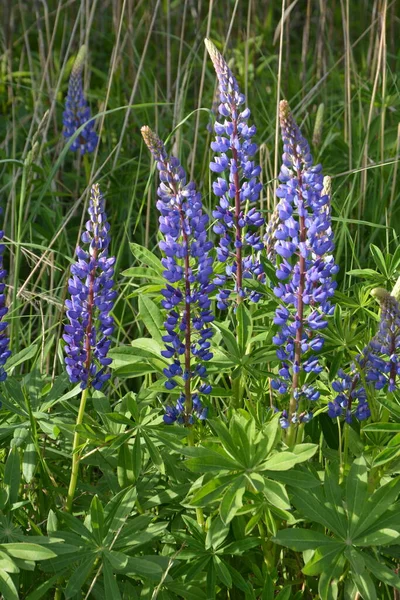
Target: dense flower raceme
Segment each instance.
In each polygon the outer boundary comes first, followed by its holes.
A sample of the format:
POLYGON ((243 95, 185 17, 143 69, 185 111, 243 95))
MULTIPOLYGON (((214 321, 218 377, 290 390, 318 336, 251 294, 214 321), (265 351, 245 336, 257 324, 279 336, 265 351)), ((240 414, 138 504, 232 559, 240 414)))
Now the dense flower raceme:
POLYGON ((65 326, 63 338, 66 343, 65 350, 66 356, 65 360, 67 372, 72 383, 80 383, 82 389, 91 386, 97 390, 111 377, 106 368, 112 361, 107 355, 111 342, 110 338, 114 329, 114 321, 110 314, 117 294, 113 289, 114 283, 113 279, 115 258, 108 256, 110 240, 109 230, 110 228, 105 211, 105 201, 96 183, 92 187, 88 212, 90 217, 86 224, 86 229, 81 238, 87 249, 78 246, 76 250, 77 261, 72 265, 68 289, 71 298, 66 300, 65 306, 69 324, 65 326))
POLYGON ((204 381, 207 375, 204 363, 211 359, 210 342, 213 332, 210 324, 214 318, 210 308, 209 294, 214 288, 214 284, 209 281, 212 275, 212 258, 208 255, 213 245, 207 238, 206 227, 208 223, 208 216, 203 213, 201 198, 193 182, 187 183, 185 172, 178 159, 168 156, 161 140, 147 127, 143 127, 141 131, 145 142, 157 162, 160 180, 157 207, 160 212, 160 232, 164 235, 159 247, 164 255, 162 262, 165 268, 166 287, 162 291, 163 298, 162 305, 168 312, 165 323, 166 335, 162 338, 166 345, 162 355, 171 360, 170 366, 163 371, 167 379, 165 386, 170 391, 178 385, 176 378, 181 377, 184 382, 183 391, 175 406, 167 406, 164 421, 169 424, 175 421, 188 424, 193 423, 194 417, 205 419, 207 415, 207 409, 203 407, 200 396, 211 392, 211 386, 204 381))
POLYGON ((90 109, 83 93, 82 72, 86 51, 85 46, 82 46, 74 63, 70 77, 68 91, 65 103, 65 110, 63 114, 63 120, 64 128, 63 133, 64 137, 68 138, 72 137, 79 128, 86 123, 88 123, 73 142, 69 148, 73 151, 80 150, 81 154, 93 152, 98 142, 98 138, 97 134, 94 130, 94 121, 89 121, 91 116, 90 109))
POLYGON ((370 414, 365 388, 362 382, 361 374, 364 375, 365 382, 372 384, 376 390, 385 390, 392 392, 398 389, 398 378, 400 374, 400 306, 396 298, 381 288, 376 288, 370 293, 380 301, 381 313, 378 331, 357 359, 350 375, 346 375, 343 371, 339 371, 339 379, 333 383, 333 388, 338 394, 333 402, 329 403, 328 410, 329 416, 334 417, 345 415, 346 420, 350 422, 353 415, 360 420, 368 418, 370 414), (359 401, 354 409, 354 400, 359 401))
POLYGON ((294 422, 299 419, 296 412, 300 401, 316 401, 319 397, 319 391, 304 381, 311 373, 318 373, 322 370, 317 355, 325 342, 319 333, 327 324, 326 316, 334 311, 329 299, 333 296, 336 285, 331 279, 338 269, 331 254, 334 248, 330 209, 329 178, 325 179, 325 187, 320 165, 314 166, 308 145, 292 116, 287 102, 283 100, 280 104, 280 121, 284 148, 283 161, 279 177, 280 183, 276 192, 279 199, 277 207, 279 221, 274 227, 276 262, 276 275, 280 283, 273 290, 280 302, 273 321, 279 328, 273 340, 278 347, 277 355, 281 362, 279 376, 272 382, 273 388, 285 395, 292 386, 289 418, 294 422))
POLYGON ((0 381, 4 381, 7 377, 7 375, 4 366, 11 353, 9 349, 9 338, 7 337, 6 330, 8 323, 3 320, 8 311, 5 302, 5 285, 4 280, 7 275, 7 271, 3 268, 3 258, 5 247, 2 241, 4 237, 4 231, 0 230, 0 381))
MULTIPOLYGON (((243 279, 255 276, 263 281, 263 267, 256 254, 265 247, 256 230, 265 222, 262 216, 253 205, 247 212, 244 207, 254 204, 258 199, 262 186, 258 179, 261 170, 252 159, 257 150, 257 145, 251 140, 256 132, 255 126, 247 124, 251 112, 245 105, 245 97, 240 91, 236 80, 223 57, 210 40, 205 40, 206 46, 211 58, 218 78, 220 98, 219 112, 224 121, 215 123, 214 128, 216 137, 210 146, 216 155, 210 165, 210 169, 219 175, 213 186, 214 193, 219 199, 219 204, 212 214, 217 221, 213 230, 219 237, 219 246, 216 253, 219 261, 226 263, 226 274, 216 280, 216 284, 223 286, 228 278, 234 278, 238 301, 246 295, 243 279), (228 177, 223 177, 224 172, 228 177)), ((227 308, 231 290, 222 287, 217 294, 218 307, 222 309, 227 308)), ((253 290, 250 294, 250 299, 255 302, 259 300, 260 294, 253 290)))

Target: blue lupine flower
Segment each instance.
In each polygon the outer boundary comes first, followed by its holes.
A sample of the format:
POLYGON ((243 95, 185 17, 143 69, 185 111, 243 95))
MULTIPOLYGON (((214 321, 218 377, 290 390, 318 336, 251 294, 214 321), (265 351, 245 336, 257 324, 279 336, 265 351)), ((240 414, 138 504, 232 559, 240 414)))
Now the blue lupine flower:
POLYGON ((319 332, 327 326, 326 315, 332 314, 333 308, 329 300, 333 296, 336 285, 331 278, 338 270, 331 253, 334 248, 330 209, 329 178, 323 179, 320 165, 314 166, 307 141, 302 135, 292 116, 287 102, 280 102, 280 120, 284 147, 283 162, 279 176, 280 184, 276 191, 279 201, 277 208, 278 217, 271 227, 275 239, 274 250, 276 257, 276 275, 279 281, 274 291, 280 302, 273 321, 279 328, 272 341, 278 346, 277 355, 281 362, 279 376, 273 383, 273 388, 282 393, 287 393, 291 381, 292 392, 291 415, 295 410, 300 400, 315 401, 319 396, 317 390, 299 382, 309 373, 319 373, 322 369, 316 354, 322 347, 324 341, 319 332))
POLYGON ((69 324, 65 326, 63 338, 66 343, 65 350, 66 356, 65 360, 67 372, 72 383, 80 382, 82 390, 90 386, 98 390, 111 377, 106 368, 112 361, 107 355, 111 342, 110 338, 114 329, 114 320, 110 315, 117 293, 113 289, 113 281, 115 257, 108 257, 110 238, 109 232, 110 228, 105 211, 105 202, 97 183, 92 186, 88 212, 90 217, 86 224, 86 229, 81 238, 87 249, 78 246, 76 250, 77 261, 71 266, 71 276, 68 282, 68 290, 71 297, 65 303, 69 324))
MULTIPOLYGON (((224 123, 216 122, 214 126, 216 137, 211 146, 212 150, 217 153, 210 165, 210 170, 219 175, 228 172, 228 180, 220 175, 213 184, 213 192, 219 199, 219 204, 212 214, 217 221, 213 229, 220 239, 217 254, 218 260, 227 264, 226 273, 219 285, 223 284, 227 278, 234 278, 238 302, 246 295, 246 290, 243 286, 243 279, 255 276, 260 280, 264 280, 263 268, 256 254, 264 247, 257 230, 264 222, 262 215, 254 207, 247 211, 247 205, 257 202, 262 186, 259 181, 260 169, 252 159, 257 150, 257 145, 251 140, 256 132, 256 127, 247 125, 251 110, 244 107, 245 97, 240 91, 236 80, 223 57, 210 40, 204 40, 218 77, 220 97, 219 113, 224 119, 224 123)), ((223 289, 217 294, 218 308, 227 309, 230 293, 230 289, 223 289)), ((257 302, 261 295, 254 290, 250 294, 250 300, 257 302)))
POLYGON ((5 285, 4 280, 7 276, 7 272, 3 266, 3 258, 5 246, 2 242, 4 235, 4 231, 0 230, 0 381, 5 381, 7 374, 4 368, 4 366, 11 353, 9 349, 9 339, 6 334, 6 330, 8 323, 2 320, 8 312, 8 309, 5 303, 6 296, 5 293, 5 285))
POLYGON ((367 399, 366 391, 362 383, 359 370, 365 368, 365 361, 359 357, 355 360, 358 364, 358 371, 355 364, 352 365, 351 374, 346 374, 341 368, 338 372, 338 379, 332 383, 332 387, 338 393, 333 402, 328 402, 328 415, 332 418, 336 418, 344 415, 347 423, 351 423, 353 416, 360 420, 364 420, 370 417, 370 411, 367 399))
POLYGON ((206 419, 207 409, 203 408, 199 394, 210 394, 211 386, 200 381, 208 377, 204 363, 212 358, 210 339, 214 333, 210 325, 214 318, 210 309, 211 303, 209 296, 215 285, 209 281, 213 273, 212 258, 209 253, 213 245, 207 238, 208 216, 203 213, 201 196, 196 190, 194 183, 186 183, 186 174, 178 159, 167 155, 164 145, 158 137, 147 127, 142 127, 141 131, 145 142, 157 163, 160 179, 157 207, 161 214, 159 221, 163 239, 159 244, 164 255, 162 262, 165 268, 163 274, 167 284, 161 292, 163 296, 162 307, 168 311, 164 325, 167 333, 163 337, 166 346, 161 355, 171 360, 170 366, 163 371, 167 379, 165 386, 167 390, 173 390, 178 384, 177 378, 183 379, 183 390, 175 406, 167 406, 164 421, 169 424, 176 422, 191 424, 195 416, 201 420, 206 419))
POLYGON ((64 137, 68 138, 72 137, 79 128, 86 123, 87 124, 74 141, 69 148, 73 151, 80 150, 81 154, 93 152, 98 142, 98 138, 97 134, 94 130, 94 121, 88 122, 91 116, 90 109, 83 93, 82 72, 86 51, 86 47, 82 45, 73 66, 70 77, 68 91, 65 103, 65 110, 63 114, 63 120, 64 128, 63 133, 64 137))
POLYGON ((356 359, 351 368, 351 373, 347 376, 341 369, 338 374, 340 379, 333 382, 332 387, 339 394, 328 406, 328 415, 332 417, 342 416, 342 409, 346 409, 346 421, 351 422, 352 415, 361 421, 370 417, 371 413, 368 405, 366 391, 362 383, 360 374, 364 372, 365 382, 373 384, 376 390, 386 390, 393 393, 398 387, 397 378, 400 374, 400 306, 396 298, 382 288, 376 288, 370 293, 380 301, 381 313, 378 331, 356 359), (351 412, 353 400, 359 400, 355 410, 351 412))
POLYGON ((366 380, 373 383, 377 390, 381 390, 387 386, 388 391, 393 393, 397 388, 396 378, 400 375, 400 306, 398 301, 384 289, 380 288, 376 288, 370 293, 380 301, 381 308, 381 312, 379 328, 377 333, 372 339, 364 352, 367 360, 367 367, 366 380))

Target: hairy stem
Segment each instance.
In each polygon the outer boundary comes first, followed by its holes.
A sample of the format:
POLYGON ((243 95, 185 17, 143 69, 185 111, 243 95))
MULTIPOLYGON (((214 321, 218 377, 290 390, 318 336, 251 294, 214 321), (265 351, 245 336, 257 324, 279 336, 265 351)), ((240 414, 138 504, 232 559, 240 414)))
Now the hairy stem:
MULTIPOLYGON (((239 223, 240 217, 240 184, 238 170, 239 167, 238 162, 238 154, 236 148, 232 148, 232 155, 236 166, 236 170, 233 177, 234 178, 235 192, 235 225, 236 231, 235 235, 236 249, 236 269, 237 304, 239 304, 242 300, 240 293, 242 289, 243 274, 242 267, 242 229, 239 223)), ((234 128, 233 137, 237 137, 237 121, 233 120, 234 128)))
MULTIPOLYGON (((72 450, 72 465, 71 474, 67 497, 65 508, 67 512, 71 512, 78 478, 80 457, 77 450, 80 442, 80 436, 78 431, 75 431, 72 450)), ((88 388, 85 388, 82 392, 78 414, 76 422, 76 426, 81 425, 83 421, 88 393, 88 388)))

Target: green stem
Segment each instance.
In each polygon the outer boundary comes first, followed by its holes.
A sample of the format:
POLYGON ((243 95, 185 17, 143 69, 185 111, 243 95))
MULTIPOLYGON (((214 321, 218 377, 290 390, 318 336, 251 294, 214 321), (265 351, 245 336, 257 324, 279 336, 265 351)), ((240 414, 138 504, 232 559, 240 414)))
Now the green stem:
MULTIPOLYGON (((204 530, 205 528, 205 523, 203 509, 201 508, 196 508, 196 516, 198 525, 204 530)), ((188 436, 187 438, 189 447, 193 447, 195 446, 194 437, 194 431, 191 427, 188 431, 188 436)))
POLYGON ((338 449, 339 455, 340 475, 340 481, 343 481, 344 475, 343 455, 342 452, 342 434, 341 425, 339 417, 337 417, 338 431, 338 449))
MULTIPOLYGON (((78 431, 75 431, 73 442, 72 455, 72 464, 71 475, 65 508, 67 512, 71 512, 76 488, 79 471, 79 465, 80 457, 77 449, 80 442, 80 436, 78 431)), ((85 388, 82 392, 78 414, 75 426, 82 425, 88 393, 88 388, 85 388)))

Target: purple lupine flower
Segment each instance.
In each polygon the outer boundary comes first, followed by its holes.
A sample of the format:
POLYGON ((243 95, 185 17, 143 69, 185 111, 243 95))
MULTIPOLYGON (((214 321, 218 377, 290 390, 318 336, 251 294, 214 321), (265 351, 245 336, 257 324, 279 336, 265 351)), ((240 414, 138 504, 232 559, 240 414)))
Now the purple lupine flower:
MULTIPOLYGON (((246 294, 246 290, 243 286, 243 280, 256 276, 260 281, 264 279, 263 267, 256 254, 265 247, 256 230, 265 222, 262 216, 254 207, 246 209, 258 200, 262 186, 259 181, 260 169, 252 158, 258 149, 252 139, 256 132, 255 126, 247 124, 251 111, 245 106, 245 97, 240 91, 236 80, 223 57, 211 41, 206 39, 205 43, 218 77, 220 98, 219 112, 224 121, 215 123, 214 128, 216 136, 210 147, 217 153, 210 165, 210 170, 219 175, 213 185, 214 194, 219 198, 219 203, 213 213, 215 220, 214 231, 219 237, 219 246, 217 250, 217 259, 226 264, 226 275, 220 278, 219 285, 223 285, 227 279, 234 279, 238 303, 246 294), (228 177, 223 177, 224 172, 228 177)), ((222 288, 217 295, 218 307, 222 309, 227 308, 230 294, 230 289, 222 288)), ((257 302, 261 295, 254 290, 250 294, 250 300, 257 302)))
POLYGON ((141 130, 145 142, 157 163, 160 179, 157 207, 161 214, 159 221, 163 239, 159 244, 164 255, 162 262, 165 268, 163 274, 167 284, 161 293, 164 297, 161 305, 168 311, 164 325, 167 333, 163 337, 166 346, 161 355, 171 360, 170 366, 163 371, 166 377, 165 388, 172 391, 178 384, 177 378, 183 379, 183 389, 175 406, 167 406, 164 421, 169 424, 176 422, 192 424, 195 416, 201 420, 207 417, 207 409, 203 407, 200 395, 211 393, 211 386, 204 382, 207 376, 205 364, 213 355, 210 349, 213 331, 209 324, 215 319, 210 309, 211 302, 209 296, 215 285, 209 281, 212 275, 212 258, 209 253, 213 245, 207 238, 208 215, 203 213, 201 195, 197 192, 193 182, 187 183, 185 171, 177 158, 168 156, 163 143, 146 125, 141 130))
POLYGON ((376 288, 370 293, 380 301, 381 311, 379 328, 377 334, 373 337, 364 353, 366 354, 367 365, 366 380, 374 384, 375 389, 380 390, 387 386, 388 391, 393 393, 397 388, 396 378, 400 375, 400 306, 398 301, 384 289, 380 288, 376 288))
POLYGON ((80 383, 82 390, 91 386, 99 390, 110 377, 107 367, 112 361, 107 355, 111 342, 110 338, 114 329, 114 320, 110 315, 117 293, 113 289, 113 281, 115 257, 108 257, 110 238, 109 232, 110 228, 105 211, 105 202, 97 183, 92 186, 88 212, 90 217, 86 224, 86 229, 81 238, 87 249, 78 246, 76 250, 77 261, 71 266, 71 276, 68 282, 68 290, 71 297, 65 301, 66 313, 69 323, 64 329, 66 370, 72 383, 80 383))
POLYGON ((277 355, 281 362, 279 376, 271 385, 281 393, 287 393, 291 381, 291 392, 290 415, 296 411, 299 401, 306 400, 316 401, 320 393, 304 382, 308 373, 319 373, 322 369, 316 354, 322 348, 324 341, 319 332, 327 326, 326 315, 332 314, 333 308, 329 300, 333 296, 336 285, 331 278, 339 270, 331 254, 334 248, 330 209, 330 178, 323 179, 320 165, 314 166, 308 143, 302 135, 292 116, 287 101, 280 102, 280 122, 284 147, 283 162, 279 176, 280 184, 277 189, 279 223, 274 229, 276 260, 276 275, 279 281, 273 292, 281 302, 276 311, 274 322, 279 328, 272 341, 278 346, 277 355))
POLYGON ((94 121, 89 121, 91 116, 90 109, 83 93, 82 72, 87 47, 83 46, 80 49, 72 69, 69 82, 68 91, 65 102, 65 110, 63 113, 63 123, 64 127, 63 132, 64 137, 68 138, 72 137, 79 128, 86 123, 88 123, 73 142, 69 148, 73 151, 80 150, 81 154, 93 152, 98 142, 98 136, 94 129, 94 121))
POLYGON ((378 331, 363 350, 362 354, 357 356, 351 368, 351 374, 345 374, 341 369, 338 374, 339 379, 332 383, 332 387, 338 394, 334 400, 328 404, 328 415, 332 417, 342 416, 342 409, 346 410, 345 416, 348 423, 354 415, 358 420, 365 420, 371 415, 367 399, 366 391, 361 379, 361 373, 364 373, 365 381, 372 384, 376 390, 386 389, 390 392, 396 391, 398 385, 396 380, 400 373, 400 305, 394 296, 382 288, 376 288, 370 293, 380 302, 381 313, 378 331), (353 400, 359 400, 355 410, 351 411, 353 400))
POLYGON ((7 272, 3 266, 3 258, 5 246, 2 242, 4 235, 4 231, 0 229, 0 382, 5 380, 7 376, 4 366, 11 353, 9 349, 9 339, 6 334, 6 330, 8 323, 2 320, 8 312, 8 309, 5 303, 5 285, 4 280, 7 276, 7 272))
POLYGON ((332 386, 337 394, 333 401, 328 403, 328 416, 335 418, 344 416, 347 423, 351 423, 353 416, 360 420, 368 419, 371 413, 368 405, 366 391, 362 383, 360 375, 360 370, 365 368, 365 362, 360 356, 356 359, 358 370, 355 364, 352 365, 351 373, 347 374, 340 368, 338 372, 338 379, 333 382, 332 386))

